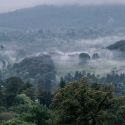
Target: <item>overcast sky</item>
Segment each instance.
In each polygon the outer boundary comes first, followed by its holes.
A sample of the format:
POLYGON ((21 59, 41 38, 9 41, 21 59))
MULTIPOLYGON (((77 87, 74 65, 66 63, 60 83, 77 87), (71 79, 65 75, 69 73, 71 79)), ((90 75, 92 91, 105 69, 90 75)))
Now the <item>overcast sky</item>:
POLYGON ((92 4, 125 4, 125 0, 0 0, 0 12, 6 12, 22 8, 25 8, 38 5, 45 4, 55 4, 53 5, 57 4, 55 5, 70 4, 81 4, 79 5, 83 4, 81 5, 92 4))

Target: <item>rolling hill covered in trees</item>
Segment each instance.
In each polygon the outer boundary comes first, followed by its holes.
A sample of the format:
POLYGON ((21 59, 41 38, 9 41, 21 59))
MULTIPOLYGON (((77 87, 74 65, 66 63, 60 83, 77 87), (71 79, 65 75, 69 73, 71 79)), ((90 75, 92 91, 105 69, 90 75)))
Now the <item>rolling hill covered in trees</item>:
POLYGON ((125 5, 97 5, 93 6, 89 5, 84 6, 74 5, 51 6, 43 5, 11 12, 0 14, 0 125, 124 125, 125 123, 125 58, 124 54, 125 50, 125 5))

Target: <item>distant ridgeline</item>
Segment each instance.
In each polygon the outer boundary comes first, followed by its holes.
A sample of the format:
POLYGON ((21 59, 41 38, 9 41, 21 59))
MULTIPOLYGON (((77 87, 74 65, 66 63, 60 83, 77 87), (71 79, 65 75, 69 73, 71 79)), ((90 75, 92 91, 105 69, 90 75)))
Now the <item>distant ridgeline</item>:
POLYGON ((25 81, 30 81, 28 82, 39 84, 43 89, 47 91, 51 91, 51 87, 56 83, 56 73, 54 64, 50 56, 46 55, 43 55, 39 56, 26 58, 19 63, 14 64, 9 70, 9 72, 8 76, 12 77, 10 76, 13 76, 11 75, 19 77, 25 81))
POLYGON ((118 41, 115 43, 107 47, 109 50, 118 50, 124 52, 125 52, 125 40, 121 40, 119 41, 118 41))
POLYGON ((31 39, 35 36, 29 34, 28 36, 24 34, 29 33, 29 32, 26 32, 22 35, 25 36, 21 38, 21 36, 18 31, 24 30, 28 29, 28 31, 31 29, 31 31, 36 30, 40 30, 40 34, 42 30, 39 29, 53 29, 51 30, 58 33, 59 31, 56 29, 60 29, 61 32, 63 28, 64 29, 69 29, 67 33, 66 32, 64 33, 71 37, 78 36, 82 36, 90 38, 90 37, 97 36, 103 36, 121 33, 125 32, 124 25, 125 27, 125 15, 124 17, 125 8, 124 6, 114 5, 108 6, 104 5, 106 6, 59 6, 61 7, 53 6, 38 6, 33 8, 25 9, 3 14, 0 14, 0 26, 2 26, 0 32, 2 29, 2 31, 6 30, 7 32, 12 30, 14 32, 10 34, 4 33, 0 34, 0 40, 2 40, 6 41, 10 40, 10 37, 14 35, 13 39, 15 38, 20 40, 25 38, 25 42, 27 39, 31 39))

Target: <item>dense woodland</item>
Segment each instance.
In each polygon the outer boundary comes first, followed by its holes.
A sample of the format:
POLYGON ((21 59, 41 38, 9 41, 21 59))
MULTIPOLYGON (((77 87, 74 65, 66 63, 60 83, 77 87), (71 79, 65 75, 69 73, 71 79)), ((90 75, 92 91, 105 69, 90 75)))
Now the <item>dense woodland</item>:
POLYGON ((118 72, 113 70, 112 72, 104 76, 98 75, 96 75, 92 73, 88 73, 85 71, 81 72, 77 71, 73 74, 69 73, 60 79, 62 80, 60 81, 65 81, 67 83, 72 81, 76 81, 82 78, 82 77, 86 77, 89 81, 91 84, 100 83, 98 84, 107 85, 113 86, 111 87, 113 88, 116 95, 125 95, 125 74, 123 73, 118 73, 118 72))
POLYGON ((117 125, 121 125, 125 124, 124 116, 125 112, 125 105, 124 86, 125 74, 121 74, 119 75, 113 72, 104 77, 97 76, 93 74, 88 73, 84 72, 76 72, 75 75, 71 75, 70 73, 63 78, 60 79, 60 83, 58 89, 53 92, 41 88, 43 87, 35 86, 29 82, 25 82, 18 77, 12 77, 5 80, 1 81, 0 90, 0 124, 3 125, 117 125))

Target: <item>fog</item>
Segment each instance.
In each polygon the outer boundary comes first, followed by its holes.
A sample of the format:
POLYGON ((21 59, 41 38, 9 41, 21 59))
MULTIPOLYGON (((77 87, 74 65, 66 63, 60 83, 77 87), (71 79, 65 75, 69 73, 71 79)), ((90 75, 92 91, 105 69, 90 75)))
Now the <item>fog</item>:
POLYGON ((111 72, 112 70, 116 70, 120 73, 125 73, 125 66, 124 61, 125 63, 124 53, 117 51, 111 51, 104 48, 111 44, 116 43, 114 42, 118 41, 122 39, 125 39, 125 37, 118 36, 110 37, 110 36, 108 37, 99 38, 95 39, 85 40, 83 39, 79 41, 76 41, 75 48, 70 49, 69 48, 70 52, 63 52, 63 54, 57 50, 57 55, 52 55, 52 57, 56 65, 58 71, 60 75, 64 75, 64 74, 69 72, 74 73, 76 70, 81 71, 85 70, 85 71, 97 74, 104 75, 111 72), (85 63, 81 65, 80 63, 79 54, 81 53, 87 53, 90 55, 91 59, 85 63), (98 53, 99 55, 99 59, 92 59, 92 57, 94 53, 98 53), (72 50, 74 49, 75 51, 72 50), (82 51, 79 51, 80 50, 82 51))
MULTIPOLYGON (((60 76, 65 74, 69 72, 74 73, 76 70, 81 71, 85 70, 92 73, 105 75, 105 74, 110 72, 114 69, 116 69, 120 72, 125 72, 125 68, 124 70, 125 64, 124 65, 125 59, 122 53, 117 51, 111 51, 106 49, 107 46, 111 44, 115 43, 115 42, 125 38, 124 36, 105 36, 107 37, 103 37, 94 39, 83 39, 72 41, 72 44, 67 41, 66 43, 66 40, 64 45, 63 43, 60 49, 58 46, 54 45, 56 47, 49 47, 45 49, 42 49, 42 48, 42 43, 33 43, 31 44, 33 45, 28 48, 27 47, 28 45, 29 47, 30 43, 26 46, 24 45, 20 45, 15 43, 10 45, 11 44, 4 44, 4 46, 6 46, 4 50, 1 50, 0 55, 3 60, 6 60, 6 65, 8 65, 8 63, 13 65, 14 63, 19 62, 24 58, 30 56, 37 56, 45 54, 46 55, 50 55, 54 61, 57 72, 60 76), (81 53, 87 53, 89 54, 91 58, 87 63, 81 64, 80 63, 79 54, 81 53), (30 52, 32 49, 32 53, 27 53, 25 56, 21 57, 19 52, 20 52, 21 48, 23 50, 27 49, 26 50, 30 52), (92 59, 92 57, 94 53, 98 53, 99 55, 99 59, 92 59), (38 49, 37 45, 38 46, 41 48, 41 49, 38 49), (4 51, 4 55, 3 53, 4 51)), ((2 66, 1 64, 1 68, 3 68, 2 66)), ((59 39, 58 42, 60 42, 59 39)))
POLYGON ((75 4, 80 5, 95 5, 110 4, 121 4, 121 5, 125 4, 125 1, 123 0, 116 1, 112 0, 67 0, 69 1, 65 0, 23 0, 19 1, 15 0, 0 0, 0 13, 12 11, 17 10, 15 9, 27 8, 39 5, 73 5, 73 4, 77 5, 75 4))

